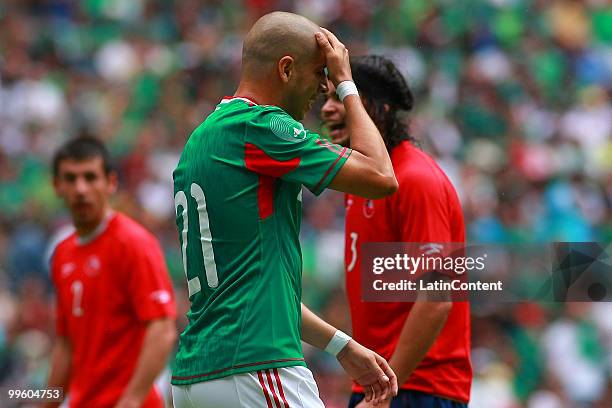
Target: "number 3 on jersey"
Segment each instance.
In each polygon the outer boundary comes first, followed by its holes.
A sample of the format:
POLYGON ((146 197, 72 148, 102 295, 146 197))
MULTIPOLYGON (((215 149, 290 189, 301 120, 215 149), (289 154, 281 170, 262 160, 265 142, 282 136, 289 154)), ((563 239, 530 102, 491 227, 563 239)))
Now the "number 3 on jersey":
POLYGON ((350 247, 351 253, 351 260, 347 268, 348 272, 350 272, 354 269, 357 259, 357 246, 358 234, 354 232, 350 232, 351 243, 350 247))
MULTIPOLYGON (((191 183, 190 194, 195 201, 198 215, 200 238, 201 246, 206 274, 206 278, 209 288, 215 288, 218 286, 218 278, 217 271, 212 244, 212 237, 210 228, 205 196, 201 187, 195 183, 191 183)), ((183 228, 181 232, 182 244, 182 257, 184 272, 187 278, 188 284, 189 297, 201 291, 201 286, 199 277, 189 278, 187 274, 187 261, 186 257, 187 253, 188 211, 188 198, 184 191, 178 191, 175 196, 175 210, 178 216, 179 207, 182 207, 181 215, 183 219, 183 228)))

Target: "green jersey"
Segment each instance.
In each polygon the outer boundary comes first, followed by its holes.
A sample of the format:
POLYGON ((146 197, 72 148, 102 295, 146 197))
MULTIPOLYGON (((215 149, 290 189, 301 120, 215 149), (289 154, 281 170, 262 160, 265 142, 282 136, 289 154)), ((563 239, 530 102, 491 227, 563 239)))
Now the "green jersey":
POLYGON ((176 217, 191 305, 188 314, 188 325, 181 335, 172 380, 173 385, 187 384, 214 379, 234 374, 271 368, 304 365, 300 336, 301 330, 301 282, 302 260, 298 237, 301 223, 302 185, 318 195, 327 187, 349 156, 351 150, 331 143, 310 132, 278 107, 258 105, 244 98, 225 98, 190 137, 173 174, 176 217))

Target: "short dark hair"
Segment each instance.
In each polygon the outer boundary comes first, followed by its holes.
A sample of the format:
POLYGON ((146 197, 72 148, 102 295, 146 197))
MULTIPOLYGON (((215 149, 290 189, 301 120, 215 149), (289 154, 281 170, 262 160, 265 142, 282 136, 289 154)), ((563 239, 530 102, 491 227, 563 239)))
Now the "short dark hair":
POLYGON ((56 177, 59 175, 59 171, 60 163, 64 160, 70 159, 80 161, 91 159, 99 157, 102 159, 104 172, 107 175, 113 171, 110 155, 105 145, 100 140, 90 136, 81 136, 68 141, 57 150, 53 158, 52 163, 53 176, 56 177))
POLYGON ((381 132, 387 148, 391 150, 404 140, 416 141, 408 133, 408 124, 402 119, 401 112, 410 112, 414 106, 414 97, 406 80, 392 61, 385 57, 377 55, 368 55, 366 56, 351 57, 350 61, 353 78, 361 96, 365 99, 367 111, 381 132), (384 109, 386 104, 389 109, 384 109))

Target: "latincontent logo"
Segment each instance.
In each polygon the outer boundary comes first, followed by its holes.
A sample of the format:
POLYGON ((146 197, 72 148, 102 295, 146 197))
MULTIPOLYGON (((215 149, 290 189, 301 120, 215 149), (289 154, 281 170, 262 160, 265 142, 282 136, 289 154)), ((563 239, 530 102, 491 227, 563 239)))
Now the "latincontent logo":
POLYGON ((406 253, 397 253, 392 256, 377 256, 372 259, 371 271, 375 275, 382 275, 390 272, 394 275, 389 282, 379 278, 372 281, 372 289, 378 292, 391 291, 389 292, 405 291, 418 293, 423 292, 452 292, 463 297, 467 291, 503 291, 503 285, 502 281, 492 282, 484 282, 480 280, 469 282, 464 279, 457 279, 469 272, 485 270, 485 262, 488 255, 484 253, 480 256, 460 256, 455 253, 444 255, 444 244, 429 243, 419 246, 418 250, 423 252, 416 256, 406 253), (409 276, 409 279, 401 279, 402 276, 409 276))
MULTIPOLYGON (((426 243, 381 244, 377 250, 371 251, 366 250, 362 267, 362 272, 367 275, 364 296, 371 295, 381 301, 396 301, 398 296, 406 296, 404 300, 413 302, 418 296, 428 292, 449 292, 453 300, 465 300, 467 291, 498 291, 503 290, 503 284, 499 281, 492 283, 479 281, 469 282, 467 278, 469 273, 485 271, 487 257, 486 253, 475 256, 466 253, 464 244, 426 243)), ((450 296, 444 296, 439 298, 448 300, 450 296)))

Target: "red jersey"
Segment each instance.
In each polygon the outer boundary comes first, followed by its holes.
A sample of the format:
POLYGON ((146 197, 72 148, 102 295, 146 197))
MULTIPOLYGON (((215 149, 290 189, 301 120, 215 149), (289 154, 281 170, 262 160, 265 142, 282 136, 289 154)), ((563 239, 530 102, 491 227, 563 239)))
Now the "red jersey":
MULTIPOLYGON (((57 292, 56 332, 58 336, 67 337, 72 347, 72 358, 69 385, 70 407, 111 407, 119 400, 133 373, 141 348, 148 321, 165 317, 174 318, 176 314, 173 292, 160 246, 155 237, 134 221, 123 214, 115 213, 105 221, 87 241, 81 241, 74 232, 56 247, 51 263, 52 279, 57 292)), ((160 408, 165 405, 154 386, 146 397, 143 407, 160 408)))
MULTIPOLYGON (((445 242, 460 243, 465 242, 465 230, 461 206, 454 188, 446 176, 433 159, 406 140, 392 150, 391 158, 400 189, 391 196, 377 200, 369 200, 352 195, 346 195, 346 242, 345 249, 346 283, 352 319, 353 336, 356 341, 389 359, 393 354, 406 319, 413 305, 407 302, 365 302, 361 301, 360 256, 359 249, 362 244, 368 242, 445 242)), ((415 390, 442 397, 468 403, 472 377, 470 357, 470 332, 469 303, 454 303, 445 325, 428 353, 401 388, 415 390)), ((359 386, 354 385, 354 392, 363 392, 359 386)))

